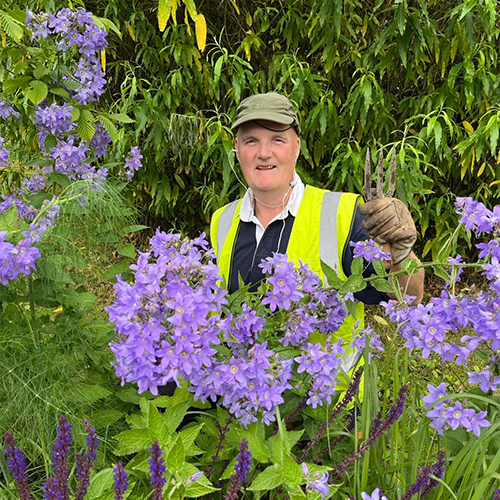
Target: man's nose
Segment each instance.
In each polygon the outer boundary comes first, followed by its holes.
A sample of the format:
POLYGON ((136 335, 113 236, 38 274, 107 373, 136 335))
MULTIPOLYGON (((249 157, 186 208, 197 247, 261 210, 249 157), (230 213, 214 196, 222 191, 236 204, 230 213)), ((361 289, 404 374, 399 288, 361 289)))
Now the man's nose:
POLYGON ((268 144, 264 142, 262 142, 259 144, 259 148, 258 153, 259 158, 268 158, 270 155, 270 149, 268 144))

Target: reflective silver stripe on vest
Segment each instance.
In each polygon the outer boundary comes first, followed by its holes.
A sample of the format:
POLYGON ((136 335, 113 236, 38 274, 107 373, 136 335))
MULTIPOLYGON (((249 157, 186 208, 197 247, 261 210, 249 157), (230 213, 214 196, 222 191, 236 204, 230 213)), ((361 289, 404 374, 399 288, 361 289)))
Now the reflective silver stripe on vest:
MULTIPOLYGON (((339 260, 337 238, 337 213, 342 193, 332 192, 326 192, 323 197, 320 219, 320 231, 319 252, 320 260, 324 262, 330 267, 338 272, 339 268, 339 260)), ((324 275, 325 286, 328 285, 326 277, 324 275)))
POLYGON ((217 231, 217 244, 218 254, 220 254, 223 245, 227 237, 233 221, 234 215, 236 211, 238 204, 240 200, 236 200, 236 201, 229 203, 225 208, 220 216, 217 231))

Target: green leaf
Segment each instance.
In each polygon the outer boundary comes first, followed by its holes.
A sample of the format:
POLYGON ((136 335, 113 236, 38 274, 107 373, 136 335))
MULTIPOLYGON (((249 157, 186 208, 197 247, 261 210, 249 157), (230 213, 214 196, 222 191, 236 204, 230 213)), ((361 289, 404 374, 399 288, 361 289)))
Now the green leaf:
POLYGON ((43 82, 39 80, 32 80, 29 85, 26 94, 27 98, 35 105, 39 104, 47 97, 48 93, 48 86, 43 82))
POLYGON ((363 269, 364 265, 364 262, 362 258, 354 258, 352 262, 351 267, 351 271, 352 275, 358 275, 362 274, 363 269))
POLYGON ((199 425, 182 430, 179 434, 181 438, 183 443, 186 456, 192 456, 201 452, 198 447, 193 444, 196 438, 205 424, 201 423, 199 425))
POLYGON ((363 93, 364 103, 365 113, 369 109, 371 104, 372 90, 372 86, 370 82, 366 77, 363 83, 363 93))
POLYGON ((149 417, 148 423, 149 427, 149 430, 152 440, 158 440, 161 447, 163 447, 169 444, 171 440, 171 434, 167 425, 165 421, 165 414, 161 414, 150 402, 149 417))
POLYGON ((49 74, 50 74, 50 70, 46 67, 42 65, 39 65, 35 67, 33 71, 33 75, 35 78, 40 80, 41 79, 45 76, 49 74))
POLYGON ((70 95, 67 90, 60 88, 50 88, 50 90, 49 90, 52 94, 57 95, 63 98, 63 99, 68 100, 70 99, 70 95))
POLYGON ((183 464, 185 460, 185 454, 183 442, 181 437, 177 436, 176 440, 172 444, 169 452, 166 459, 166 466, 172 474, 179 471, 183 464))
POLYGON ((138 429, 136 430, 127 430, 117 435, 115 439, 118 441, 118 446, 115 452, 118 455, 125 455, 146 450, 151 446, 152 440, 147 429, 138 429))
POLYGON ((435 265, 434 267, 433 265, 434 274, 446 281, 450 281, 451 278, 450 277, 446 270, 445 270, 443 266, 439 265, 435 265))
POLYGON ((246 431, 240 431, 238 434, 240 439, 247 438, 249 445, 249 449, 252 454, 252 458, 261 463, 268 463, 271 455, 270 451, 265 442, 262 438, 254 434, 252 434, 246 431))
POLYGON ((52 173, 48 174, 48 178, 54 183, 64 188, 65 187, 69 186, 71 184, 71 180, 64 174, 60 172, 50 172, 52 173))
POLYGON ((271 490, 276 488, 282 484, 284 480, 283 474, 281 469, 276 465, 272 465, 267 468, 257 476, 248 490, 253 491, 271 490))
POLYGON ((99 385, 94 385, 78 383, 78 384, 72 386, 68 399, 75 402, 84 402, 88 403, 97 401, 106 397, 112 393, 109 390, 99 385))
POLYGON ((89 142, 93 137, 95 133, 95 129, 94 118, 92 114, 89 110, 82 109, 79 116, 77 121, 78 125, 76 130, 79 136, 84 140, 89 142))
POLYGON ((32 81, 32 77, 21 77, 12 79, 8 78, 4 81, 3 86, 3 93, 7 94, 15 92, 17 89, 26 87, 27 84, 32 81))
POLYGON ((116 114, 110 114, 109 117, 112 120, 123 123, 135 123, 135 121, 126 114, 122 113, 118 113, 116 114))
POLYGON ((123 261, 112 266, 106 270, 103 276, 103 279, 107 280, 111 280, 115 279, 117 275, 125 272, 129 270, 129 266, 130 266, 129 262, 125 261, 123 261))
POLYGON ((386 270, 384 265, 382 261, 374 260, 376 261, 372 261, 372 264, 377 275, 381 277, 385 277, 386 275, 386 270))
POLYGON ((349 292, 353 292, 354 293, 363 290, 366 286, 366 281, 365 283, 362 275, 351 275, 343 284, 340 289, 339 292, 342 296, 349 292))
POLYGON ((18 230, 19 226, 18 214, 15 204, 13 206, 1 214, 0 215, 0 231, 5 231, 9 232, 18 230))
POLYGON ((329 286, 337 290, 341 288, 343 282, 338 276, 337 272, 325 263, 326 262, 321 261, 321 266, 324 274, 329 286))
POLYGON ((183 1, 187 8, 190 16, 193 21, 195 21, 197 17, 197 13, 196 8, 194 1, 195 0, 183 0, 183 1))
POLYGON ((100 429, 105 428, 111 425, 124 416, 120 411, 109 409, 104 409, 102 410, 97 410, 93 412, 90 420, 92 424, 96 429, 100 429))
POLYGON ((104 27, 109 32, 110 30, 114 32, 121 40, 122 38, 122 34, 118 28, 115 23, 114 23, 110 20, 106 18, 103 18, 92 15, 92 17, 95 23, 100 27, 104 27))
POLYGON ((381 278, 377 279, 376 279, 371 282, 375 289, 379 291, 384 292, 394 293, 394 287, 386 280, 388 279, 381 278))
POLYGON ((289 455, 287 454, 284 459, 283 468, 283 473, 285 482, 290 486, 294 486, 302 484, 305 482, 304 476, 301 468, 297 462, 289 455))
POLYGON ((185 493, 185 498, 196 498, 207 494, 212 492, 219 491, 219 489, 209 485, 198 483, 200 482, 195 482, 186 488, 185 493))
POLYGON ((107 491, 112 489, 114 484, 114 480, 113 478, 114 472, 112 468, 102 470, 93 476, 87 491, 87 498, 97 498, 103 495, 107 491))
POLYGON ((21 24, 15 19, 5 12, 0 10, 0 25, 8 36, 17 42, 19 42, 23 35, 23 29, 21 24))
POLYGON ((135 258, 135 255, 136 251, 135 246, 131 243, 126 243, 126 244, 119 246, 117 250, 120 255, 133 259, 135 258))
MULTIPOLYGON (((57 145, 57 139, 54 135, 50 134, 45 138, 44 144, 46 152, 50 152, 51 149, 56 147, 57 145)), ((59 172, 52 172, 55 174, 59 174, 59 172)), ((63 176, 66 177, 67 179, 67 176, 63 176)))
POLYGON ((102 125, 109 135, 113 143, 115 143, 118 139, 118 132, 115 126, 109 119, 104 116, 100 115, 102 116, 99 116, 99 120, 100 120, 102 125))
POLYGON ((150 226, 140 225, 132 225, 124 227, 120 231, 120 235, 124 235, 140 231, 141 230, 150 228, 148 227, 150 226))

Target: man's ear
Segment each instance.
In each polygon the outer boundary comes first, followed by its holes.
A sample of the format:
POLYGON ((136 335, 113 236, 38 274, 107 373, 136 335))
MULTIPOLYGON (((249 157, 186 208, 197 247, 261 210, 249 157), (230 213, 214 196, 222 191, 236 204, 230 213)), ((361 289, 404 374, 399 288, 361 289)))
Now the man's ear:
POLYGON ((236 135, 234 143, 234 151, 236 155, 236 158, 239 162, 238 151, 238 138, 236 135))
POLYGON ((297 141, 297 146, 296 161, 297 161, 300 155, 300 151, 301 141, 299 137, 297 139, 298 143, 297 141))

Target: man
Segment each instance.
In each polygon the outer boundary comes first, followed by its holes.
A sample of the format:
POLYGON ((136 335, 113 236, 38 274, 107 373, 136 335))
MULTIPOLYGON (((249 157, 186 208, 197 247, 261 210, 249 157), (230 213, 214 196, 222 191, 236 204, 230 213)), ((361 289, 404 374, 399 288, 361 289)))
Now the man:
MULTIPOLYGON (((416 258, 411 249, 416 237, 416 231, 410 213, 403 203, 393 198, 384 198, 361 204, 361 196, 349 193, 333 193, 304 185, 294 169, 300 153, 299 120, 293 104, 284 96, 274 93, 253 95, 241 102, 232 129, 236 131, 235 151, 248 187, 245 197, 217 210, 211 221, 211 238, 222 274, 228 281, 229 290, 233 293, 238 287, 238 275, 242 276, 244 282, 257 285, 263 276, 259 263, 274 252, 286 253, 291 261, 308 263, 309 267, 324 280, 321 261, 336 269, 341 278, 348 278, 353 257, 349 241, 360 241, 370 238, 384 244, 384 249, 391 251, 393 259, 388 272, 400 270, 402 260, 408 256, 416 258)), ((350 339, 355 321, 363 318, 363 303, 376 304, 388 297, 370 286, 354 296, 361 301, 357 306, 355 317, 348 318, 339 333, 343 338, 350 339)), ((415 296, 419 302, 423 294, 423 268, 415 276, 399 276, 400 284, 406 294, 415 296)))

